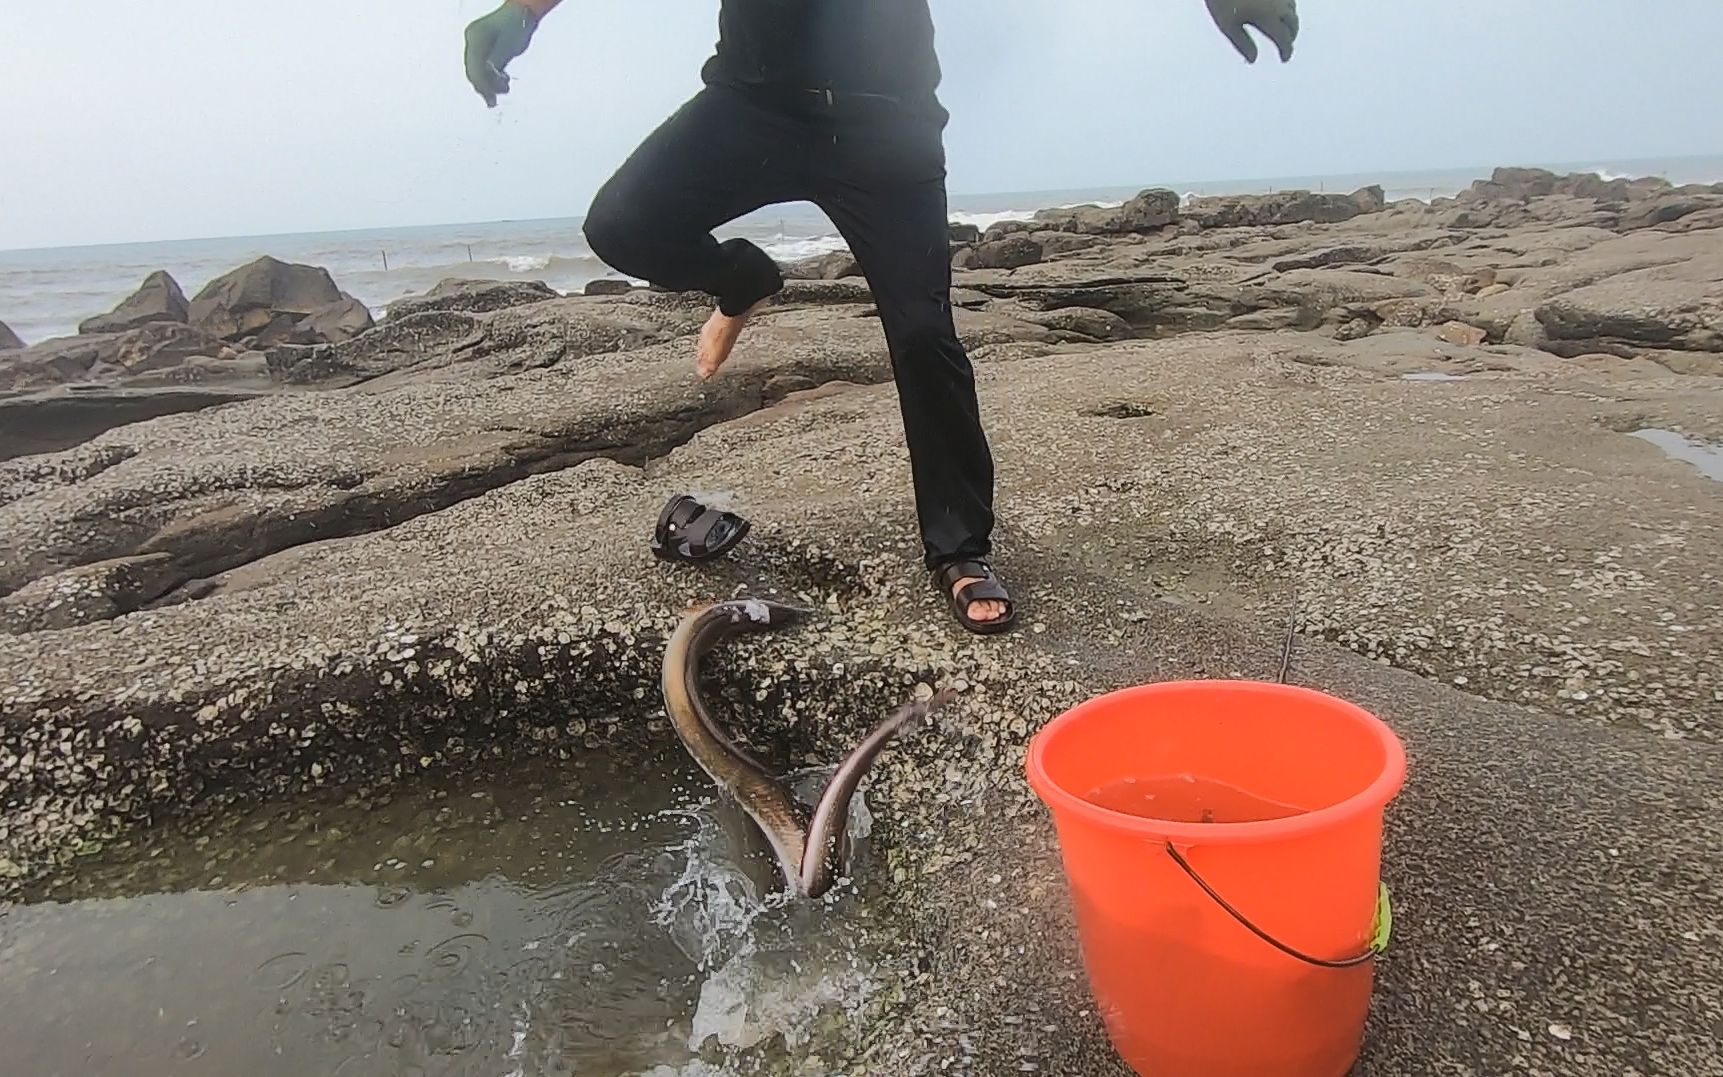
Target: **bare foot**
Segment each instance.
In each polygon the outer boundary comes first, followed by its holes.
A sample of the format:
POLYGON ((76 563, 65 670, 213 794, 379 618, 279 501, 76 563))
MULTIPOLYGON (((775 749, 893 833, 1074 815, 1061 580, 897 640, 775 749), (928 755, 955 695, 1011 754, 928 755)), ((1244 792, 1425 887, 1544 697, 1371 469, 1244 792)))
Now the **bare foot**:
MULTIPOLYGON (((1004 602, 993 600, 979 600, 968 603, 967 615, 971 620, 983 623, 1000 619, 1006 615, 1008 608, 1004 602)), ((954 597, 964 588, 973 583, 981 582, 981 578, 972 577, 961 579, 954 584, 952 591, 954 597)))
POLYGON ((729 357, 743 329, 751 316, 765 304, 765 300, 761 300, 742 314, 735 316, 724 315, 721 310, 715 310, 703 327, 699 335, 696 373, 703 379, 711 378, 729 357))

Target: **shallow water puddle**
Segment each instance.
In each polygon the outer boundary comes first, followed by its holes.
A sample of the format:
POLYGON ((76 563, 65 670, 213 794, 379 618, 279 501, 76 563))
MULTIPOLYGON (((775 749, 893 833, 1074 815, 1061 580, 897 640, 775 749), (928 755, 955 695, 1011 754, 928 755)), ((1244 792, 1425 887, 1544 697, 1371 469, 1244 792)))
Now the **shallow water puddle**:
POLYGON ((1466 380, 1466 376, 1442 372, 1413 372, 1401 374, 1401 380, 1416 381, 1455 381, 1466 380))
MULTIPOLYGON (((770 869, 720 816, 709 785, 678 751, 644 766, 596 756, 581 765, 526 761, 476 777, 443 776, 364 804, 328 799, 268 808, 221 827, 157 835, 145 846, 112 850, 80 865, 77 878, 0 914, 0 1037, 9 1074, 230 1075, 627 1074, 676 1071, 781 1033, 793 1044, 818 1021, 838 1016, 871 989, 853 892, 845 888, 829 902, 786 907, 772 898, 770 869)), ((851 830, 865 856, 866 809, 859 806, 851 830)))
POLYGON ((1632 432, 1632 436, 1648 442, 1663 450, 1670 457, 1691 464, 1709 479, 1723 481, 1723 447, 1717 447, 1670 430, 1648 428, 1632 432))

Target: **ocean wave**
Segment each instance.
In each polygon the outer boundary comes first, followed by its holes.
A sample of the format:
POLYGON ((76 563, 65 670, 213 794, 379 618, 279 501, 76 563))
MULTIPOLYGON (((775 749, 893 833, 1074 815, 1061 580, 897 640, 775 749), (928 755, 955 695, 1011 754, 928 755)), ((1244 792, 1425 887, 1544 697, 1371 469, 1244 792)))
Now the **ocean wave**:
POLYGON ((973 225, 983 231, 1005 221, 1028 220, 1033 219, 1037 211, 1032 209, 1014 209, 995 212, 956 212, 949 216, 952 223, 973 225))
POLYGON ((577 280, 583 281, 609 272, 600 260, 590 255, 563 256, 555 255, 501 255, 468 261, 464 259, 424 264, 392 264, 387 271, 376 265, 359 269, 333 270, 338 280, 386 285, 407 284, 428 280, 432 283, 445 278, 577 280))
POLYGON ((1112 200, 1110 201, 1090 201, 1067 203, 1050 208, 1059 209, 1070 209, 1091 207, 1103 209, 1120 208, 1125 204, 1123 200, 1112 200))
POLYGON ((1384 194, 1384 202, 1389 203, 1411 200, 1427 203, 1436 198, 1452 198, 1457 196, 1463 188, 1449 184, 1432 186, 1388 188, 1384 194))
POLYGON ((780 234, 774 238, 760 243, 761 249, 776 260, 783 262, 795 261, 845 250, 849 247, 841 236, 793 237, 780 234))
POLYGON ((550 268, 555 256, 547 255, 538 256, 525 255, 486 258, 486 262, 505 265, 511 272, 524 273, 550 268))
MULTIPOLYGON (((501 255, 478 260, 483 263, 501 266, 516 274, 535 274, 600 273, 605 271, 602 261, 592 255, 501 255)), ((477 263, 454 263, 433 268, 458 271, 465 265, 470 271, 477 263)))

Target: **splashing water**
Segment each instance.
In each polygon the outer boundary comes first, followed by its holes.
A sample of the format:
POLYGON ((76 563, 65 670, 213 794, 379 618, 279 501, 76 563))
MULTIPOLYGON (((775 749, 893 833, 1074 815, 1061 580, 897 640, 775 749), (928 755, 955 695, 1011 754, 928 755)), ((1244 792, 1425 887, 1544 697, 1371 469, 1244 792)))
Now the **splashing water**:
MULTIPOLYGON (((737 1052, 802 1046, 827 1022, 843 1022, 876 988, 858 893, 842 885, 818 902, 789 902, 758 840, 678 750, 645 764, 592 756, 578 767, 534 761, 430 780, 370 801, 275 804, 246 818, 156 834, 82 863, 77 875, 15 907, 0 922, 0 1041, 8 1045, 8 1072, 125 1072, 139 1077, 247 1073, 248 1077, 473 1072, 519 1077, 572 1072, 712 1077, 729 1071, 737 1052)), ((864 867, 870 820, 858 796, 849 834, 864 867)), ((822 783, 829 770, 797 775, 798 792, 822 783)))

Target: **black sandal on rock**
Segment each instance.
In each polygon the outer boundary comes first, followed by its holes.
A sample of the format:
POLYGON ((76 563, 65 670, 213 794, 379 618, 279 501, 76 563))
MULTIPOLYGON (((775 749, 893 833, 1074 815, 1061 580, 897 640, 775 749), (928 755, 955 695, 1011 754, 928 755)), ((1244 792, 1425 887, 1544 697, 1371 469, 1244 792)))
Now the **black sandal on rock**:
POLYGON ((1013 601, 990 565, 983 561, 968 559, 949 562, 933 572, 934 585, 944 596, 955 618, 969 631, 984 635, 997 634, 1007 630, 1015 623, 1015 607, 1013 601), (995 600, 1006 605, 1004 616, 989 620, 975 620, 966 613, 970 603, 995 600), (971 577, 975 581, 954 592, 957 581, 971 577))
POLYGON ((652 550, 660 559, 671 561, 698 562, 718 557, 735 547, 750 531, 750 522, 733 513, 709 508, 689 495, 681 494, 670 499, 661 514, 656 527, 652 550))

